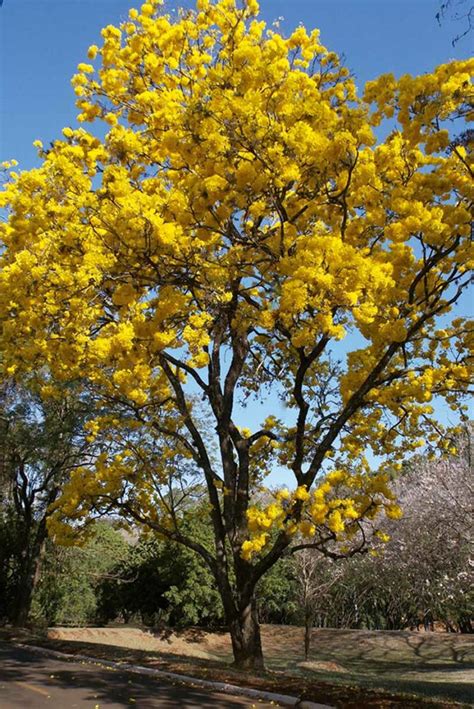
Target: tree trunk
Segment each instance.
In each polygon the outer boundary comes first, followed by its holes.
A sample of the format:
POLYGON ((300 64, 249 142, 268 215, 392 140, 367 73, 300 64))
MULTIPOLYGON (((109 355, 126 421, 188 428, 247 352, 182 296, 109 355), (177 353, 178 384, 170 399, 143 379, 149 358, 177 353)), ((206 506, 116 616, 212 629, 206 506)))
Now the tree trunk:
POLYGON ((234 666, 240 669, 263 669, 264 665, 259 623, 258 622, 255 599, 254 598, 244 607, 240 609, 229 622, 229 628, 231 636, 234 659, 234 666))
POLYGON ((33 594, 39 580, 45 547, 46 529, 45 524, 43 529, 39 530, 34 544, 31 550, 26 550, 18 577, 17 594, 14 605, 12 617, 12 624, 16 627, 25 627, 27 622, 31 607, 33 594))
POLYGON ((313 626, 313 616, 310 610, 306 608, 305 617, 305 627, 304 646, 304 650, 305 660, 308 660, 311 644, 311 638, 313 626))
POLYGON ((461 617, 458 622, 460 633, 467 634, 472 634, 474 631, 470 618, 466 616, 467 617, 461 617))
POLYGON ((23 627, 26 625, 31 607, 33 593, 35 586, 35 581, 37 576, 35 566, 37 565, 28 558, 25 562, 25 567, 19 575, 18 581, 17 594, 14 605, 12 620, 12 624, 16 627, 23 627))

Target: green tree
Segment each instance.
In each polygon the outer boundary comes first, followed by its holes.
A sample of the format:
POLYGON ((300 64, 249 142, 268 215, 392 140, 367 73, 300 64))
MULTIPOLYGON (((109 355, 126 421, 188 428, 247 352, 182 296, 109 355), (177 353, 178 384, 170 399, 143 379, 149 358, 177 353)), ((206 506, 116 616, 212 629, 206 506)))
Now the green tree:
MULTIPOLYGON (((126 559, 115 567, 99 588, 99 617, 105 621, 112 620, 120 616, 127 622, 133 615, 139 615, 144 623, 152 625, 165 620, 169 625, 181 627, 192 625, 212 626, 223 623, 224 618, 221 600, 212 573, 202 558, 192 551, 172 541, 147 535, 132 546, 126 559)), ((208 527, 202 519, 202 509, 198 504, 189 507, 185 524, 189 534, 200 543, 208 545, 212 540, 208 527)))
POLYGON ((259 621, 264 623, 287 624, 293 624, 299 621, 299 607, 297 595, 297 583, 295 573, 295 565, 294 558, 286 556, 279 560, 259 582, 256 589, 257 608, 259 621))
POLYGON ((3 434, 0 443, 1 476, 3 495, 3 526, 7 526, 9 561, 4 563, 8 569, 9 601, 4 608, 14 625, 24 625, 28 617, 33 592, 40 575, 41 560, 48 532, 47 527, 51 504, 57 499, 63 486, 68 480, 71 473, 79 464, 90 463, 94 446, 88 442, 83 427, 90 405, 87 400, 80 397, 76 386, 63 387, 60 394, 50 398, 42 395, 38 382, 30 379, 22 385, 13 383, 5 383, 0 403, 3 434))
POLYGON ((75 625, 82 626, 97 622, 101 584, 112 575, 119 560, 127 558, 131 548, 122 532, 105 522, 98 522, 89 530, 89 539, 81 546, 66 547, 54 544, 52 540, 48 540, 44 557, 42 572, 33 597, 32 616, 37 621, 45 622, 49 625, 75 625))

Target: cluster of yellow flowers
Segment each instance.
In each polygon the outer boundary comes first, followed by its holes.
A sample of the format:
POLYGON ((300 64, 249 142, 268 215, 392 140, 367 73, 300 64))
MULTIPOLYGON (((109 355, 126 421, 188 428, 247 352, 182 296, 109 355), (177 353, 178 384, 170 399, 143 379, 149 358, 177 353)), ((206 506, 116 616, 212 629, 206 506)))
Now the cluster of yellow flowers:
POLYGON ((248 528, 251 537, 242 544, 242 558, 249 560, 264 549, 271 539, 272 533, 283 530, 290 536, 299 534, 306 538, 314 538, 317 532, 332 532, 336 541, 351 539, 358 530, 353 522, 365 519, 372 519, 382 510, 389 519, 399 519, 402 515, 402 510, 394 501, 395 496, 389 486, 389 474, 381 472, 376 474, 355 474, 339 469, 328 473, 320 484, 312 491, 308 491, 307 486, 300 486, 292 492, 285 488, 277 490, 274 494, 274 501, 265 507, 253 506, 247 510, 248 528))

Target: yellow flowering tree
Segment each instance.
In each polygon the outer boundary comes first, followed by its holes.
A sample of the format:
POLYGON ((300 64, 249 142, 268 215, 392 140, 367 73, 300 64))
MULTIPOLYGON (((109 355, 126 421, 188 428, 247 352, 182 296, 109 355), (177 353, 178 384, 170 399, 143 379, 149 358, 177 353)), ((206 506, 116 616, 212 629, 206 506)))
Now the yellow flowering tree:
POLYGON ((92 510, 113 510, 197 551, 209 564, 221 594, 232 637, 235 661, 242 668, 263 663, 254 599, 255 584, 287 549, 309 544, 332 554, 350 554, 365 547, 368 521, 382 511, 394 519, 401 515, 388 485, 394 461, 425 444, 450 446, 448 434, 436 420, 432 398, 441 397, 455 410, 468 388, 468 323, 448 315, 466 286, 471 246, 472 161, 461 123, 472 117, 471 61, 455 61, 420 77, 386 75, 366 86, 361 98, 347 69, 320 43, 319 34, 300 27, 286 38, 259 21, 257 0, 197 0, 196 9, 172 18, 162 12, 159 0, 149 0, 119 27, 105 27, 102 47, 92 46, 74 81, 81 128, 68 128, 48 149, 37 143, 42 166, 24 173, 11 170, 0 199, 10 214, 1 227, 0 311, 4 368, 10 377, 41 367, 53 383, 81 379, 95 392, 99 412, 87 425, 102 447, 95 465, 78 469, 64 490, 50 529, 57 535, 68 533, 63 518, 86 520, 92 510), (185 535, 176 507, 186 505, 183 469, 202 475, 215 542, 212 549, 185 535), (281 490, 266 504, 253 505, 252 496, 275 464, 294 473, 294 490, 281 490), (268 403, 268 416, 256 431, 242 429, 242 409, 255 397, 268 403), (284 422, 274 417, 275 396, 281 396, 289 412, 284 422), (372 473, 366 451, 375 455, 377 472, 372 473))

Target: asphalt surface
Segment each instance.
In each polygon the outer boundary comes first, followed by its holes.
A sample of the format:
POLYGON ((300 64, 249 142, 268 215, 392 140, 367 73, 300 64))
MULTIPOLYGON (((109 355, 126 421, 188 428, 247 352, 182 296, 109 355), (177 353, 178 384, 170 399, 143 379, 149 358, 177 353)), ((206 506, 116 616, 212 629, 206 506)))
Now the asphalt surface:
POLYGON ((227 709, 257 706, 263 709, 270 709, 271 704, 248 698, 208 692, 201 688, 176 684, 101 666, 100 662, 92 663, 59 660, 22 648, 18 648, 6 643, 0 643, 0 709, 33 709, 47 707, 57 709, 120 709, 125 707, 172 709, 205 709, 209 707, 227 709))

